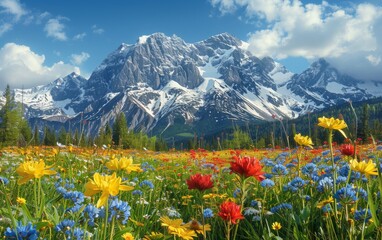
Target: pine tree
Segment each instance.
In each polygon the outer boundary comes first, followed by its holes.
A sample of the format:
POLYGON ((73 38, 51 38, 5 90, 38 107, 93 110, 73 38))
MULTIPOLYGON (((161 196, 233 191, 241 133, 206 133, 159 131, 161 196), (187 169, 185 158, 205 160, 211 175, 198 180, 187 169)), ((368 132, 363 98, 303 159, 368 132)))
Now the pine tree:
POLYGON ((124 148, 128 148, 129 146, 128 131, 127 122, 125 116, 126 115, 122 112, 120 113, 119 113, 113 125, 112 138, 113 141, 116 146, 124 148))
POLYGON ((68 144, 67 140, 67 136, 66 129, 63 127, 61 127, 59 132, 58 135, 58 142, 65 145, 68 144))
POLYGON ((35 124, 33 138, 33 145, 36 146, 40 145, 40 139, 39 132, 37 124, 35 124))
POLYGON ((9 85, 7 85, 4 95, 5 99, 5 104, 2 108, 0 112, 0 141, 2 145, 7 146, 14 145, 18 144, 18 142, 20 135, 20 131, 19 127, 22 120, 21 111, 18 109, 11 92, 9 85))

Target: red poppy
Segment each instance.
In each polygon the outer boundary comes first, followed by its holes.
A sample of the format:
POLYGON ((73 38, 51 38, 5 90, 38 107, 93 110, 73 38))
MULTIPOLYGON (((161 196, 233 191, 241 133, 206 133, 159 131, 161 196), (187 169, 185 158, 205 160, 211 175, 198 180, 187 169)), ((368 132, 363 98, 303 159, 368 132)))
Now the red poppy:
POLYGON ((261 181, 265 179, 264 175, 263 177, 264 172, 262 172, 262 167, 260 163, 256 158, 252 157, 244 157, 242 158, 234 156, 233 159, 236 161, 230 162, 231 168, 230 166, 231 172, 232 173, 233 172, 239 175, 247 177, 253 176, 254 177, 259 181, 261 181))
POLYGON ((220 210, 218 214, 223 220, 231 222, 232 224, 236 224, 238 223, 237 220, 244 219, 243 215, 241 213, 241 206, 236 204, 235 203, 230 201, 226 201, 220 205, 220 210))
POLYGON ((351 144, 342 144, 340 148, 341 153, 344 155, 349 156, 353 156, 354 154, 354 146, 351 144))
POLYGON ((197 189, 201 191, 212 188, 213 187, 213 183, 211 180, 212 175, 208 175, 197 174, 190 176, 190 177, 186 182, 188 186, 188 189, 197 189))

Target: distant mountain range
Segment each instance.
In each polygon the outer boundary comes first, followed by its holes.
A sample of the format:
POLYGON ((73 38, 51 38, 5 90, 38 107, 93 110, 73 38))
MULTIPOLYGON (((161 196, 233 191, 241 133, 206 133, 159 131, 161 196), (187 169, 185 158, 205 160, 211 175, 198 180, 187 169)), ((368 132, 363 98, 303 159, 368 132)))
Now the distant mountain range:
POLYGON ((96 134, 101 126, 113 122, 118 113, 125 112, 129 128, 166 137, 199 133, 211 133, 222 130, 233 123, 241 124, 272 120, 274 116, 290 119, 351 100, 354 102, 382 96, 381 83, 369 82, 354 78, 340 72, 323 59, 318 60, 302 73, 294 74, 270 57, 259 58, 253 55, 247 50, 248 44, 226 33, 216 35, 198 43, 187 43, 177 36, 167 36, 162 33, 156 33, 140 37, 134 45, 122 44, 103 61, 93 72, 88 80, 74 73, 58 79, 47 85, 24 90, 14 89, 15 99, 24 104, 26 116, 34 123, 54 124, 63 123, 67 126, 78 127, 85 122, 87 134, 96 134))

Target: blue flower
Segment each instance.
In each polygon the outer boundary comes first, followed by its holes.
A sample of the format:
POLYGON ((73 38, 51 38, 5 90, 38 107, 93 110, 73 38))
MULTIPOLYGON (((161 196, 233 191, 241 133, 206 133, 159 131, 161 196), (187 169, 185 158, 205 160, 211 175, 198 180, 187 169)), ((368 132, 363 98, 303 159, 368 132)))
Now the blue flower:
POLYGON ((21 222, 18 222, 18 224, 16 228, 16 232, 15 230, 8 227, 4 233, 5 239, 15 239, 20 240, 24 239, 31 240, 37 240, 39 235, 39 234, 34 226, 30 223, 29 223, 25 226, 23 226, 21 222))
POLYGON ((251 200, 250 206, 253 207, 257 207, 258 206, 258 202, 255 200, 251 200))
POLYGON ((214 216, 213 212, 210 208, 206 208, 206 210, 205 208, 203 212, 204 218, 212 218, 214 216))
POLYGON ((126 224, 128 219, 130 215, 130 211, 131 207, 127 204, 129 203, 116 199, 113 199, 109 205, 109 211, 110 215, 108 221, 111 222, 111 221, 114 216, 116 220, 121 220, 122 224, 126 224))
POLYGON ((292 209, 292 205, 289 203, 283 203, 278 205, 277 205, 271 208, 270 210, 272 213, 276 213, 281 210, 286 209, 286 210, 288 209, 292 209))
POLYGON ((307 176, 311 176, 316 174, 318 170, 317 166, 315 166, 317 165, 313 163, 309 163, 305 165, 301 170, 302 173, 307 176))
POLYGON ((245 216, 256 215, 258 215, 260 213, 259 210, 256 209, 251 207, 247 207, 249 208, 245 208, 244 213, 245 216))
POLYGON ((133 192, 132 190, 132 195, 138 195, 139 196, 143 194, 144 193, 140 190, 134 190, 133 192))
POLYGON ((347 177, 339 176, 338 176, 336 181, 337 185, 341 183, 345 183, 347 181, 347 177))
POLYGON ((181 214, 173 207, 169 207, 171 208, 165 208, 166 212, 167 210, 167 215, 172 218, 180 218, 181 216, 181 214))
POLYGON ((143 181, 139 184, 141 188, 142 187, 146 186, 149 187, 151 189, 155 188, 154 187, 154 184, 149 180, 145 180, 143 181))
POLYGON ((319 192, 323 192, 331 190, 333 186, 333 179, 332 179, 328 177, 324 177, 323 179, 319 180, 318 184, 317 189, 319 192))
POLYGON ((82 211, 82 216, 88 219, 88 225, 90 226, 94 226, 95 224, 95 219, 99 217, 100 211, 100 209, 99 209, 93 205, 92 204, 88 204, 85 208, 83 212, 82 211))
POLYGON ((354 202, 358 199, 356 195, 356 192, 351 186, 347 185, 347 186, 340 189, 334 194, 334 198, 335 198, 340 202, 343 204, 349 204, 354 202))
POLYGON ((289 190, 293 192, 295 192, 302 188, 306 185, 306 183, 302 178, 298 177, 295 178, 285 186, 284 185, 284 190, 289 190))
POLYGON ((367 191, 360 187, 359 189, 358 187, 358 196, 364 199, 365 200, 369 199, 368 198, 368 194, 367 191))
POLYGON ((83 230, 79 228, 75 228, 73 232, 73 236, 78 240, 80 240, 84 239, 84 235, 85 235, 83 230))
POLYGON ((274 173, 276 175, 284 175, 288 174, 288 170, 284 165, 278 164, 276 165, 272 168, 272 173, 274 173))
POLYGON ((241 190, 238 188, 237 187, 233 193, 233 197, 236 198, 241 196, 241 190))
POLYGON ((360 210, 356 210, 354 214, 354 219, 357 221, 364 221, 366 223, 370 220, 372 216, 371 213, 371 212, 369 208, 367 212, 365 211, 367 210, 364 209, 360 210))
POLYGON ((1 183, 5 185, 6 185, 10 182, 9 181, 7 178, 3 177, 0 176, 0 183, 1 183))
POLYGON ((269 188, 274 186, 275 184, 273 180, 269 179, 263 179, 265 180, 261 181, 260 185, 265 188, 269 188))
POLYGON ((286 167, 289 169, 297 167, 295 166, 297 165, 293 163, 290 163, 286 164, 286 167))
POLYGON ((75 224, 76 223, 72 220, 65 219, 55 226, 55 231, 60 232, 62 232, 66 234, 67 235, 71 235, 71 230, 75 224))

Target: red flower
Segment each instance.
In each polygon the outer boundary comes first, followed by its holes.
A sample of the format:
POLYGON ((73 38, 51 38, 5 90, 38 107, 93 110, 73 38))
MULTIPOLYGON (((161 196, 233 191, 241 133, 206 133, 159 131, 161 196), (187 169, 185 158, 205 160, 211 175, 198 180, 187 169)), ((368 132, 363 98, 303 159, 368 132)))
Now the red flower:
POLYGON ((264 172, 262 172, 262 167, 260 163, 256 158, 244 157, 242 158, 234 156, 234 162, 230 162, 231 168, 230 166, 231 172, 232 173, 233 172, 239 175, 247 177, 253 176, 254 177, 259 181, 261 181, 265 179, 264 175, 263 177, 264 172))
POLYGON ((243 215, 241 213, 241 206, 236 204, 235 203, 230 201, 226 201, 220 205, 220 211, 218 214, 222 219, 226 221, 230 221, 232 224, 236 224, 238 223, 237 220, 242 219, 244 219, 243 215))
POLYGON ((342 144, 340 148, 341 153, 344 155, 349 156, 353 156, 354 154, 354 146, 351 144, 342 144))
POLYGON ((213 187, 213 183, 211 180, 212 175, 208 175, 197 174, 190 176, 190 177, 186 182, 188 186, 188 189, 197 189, 201 191, 212 188, 213 187))

